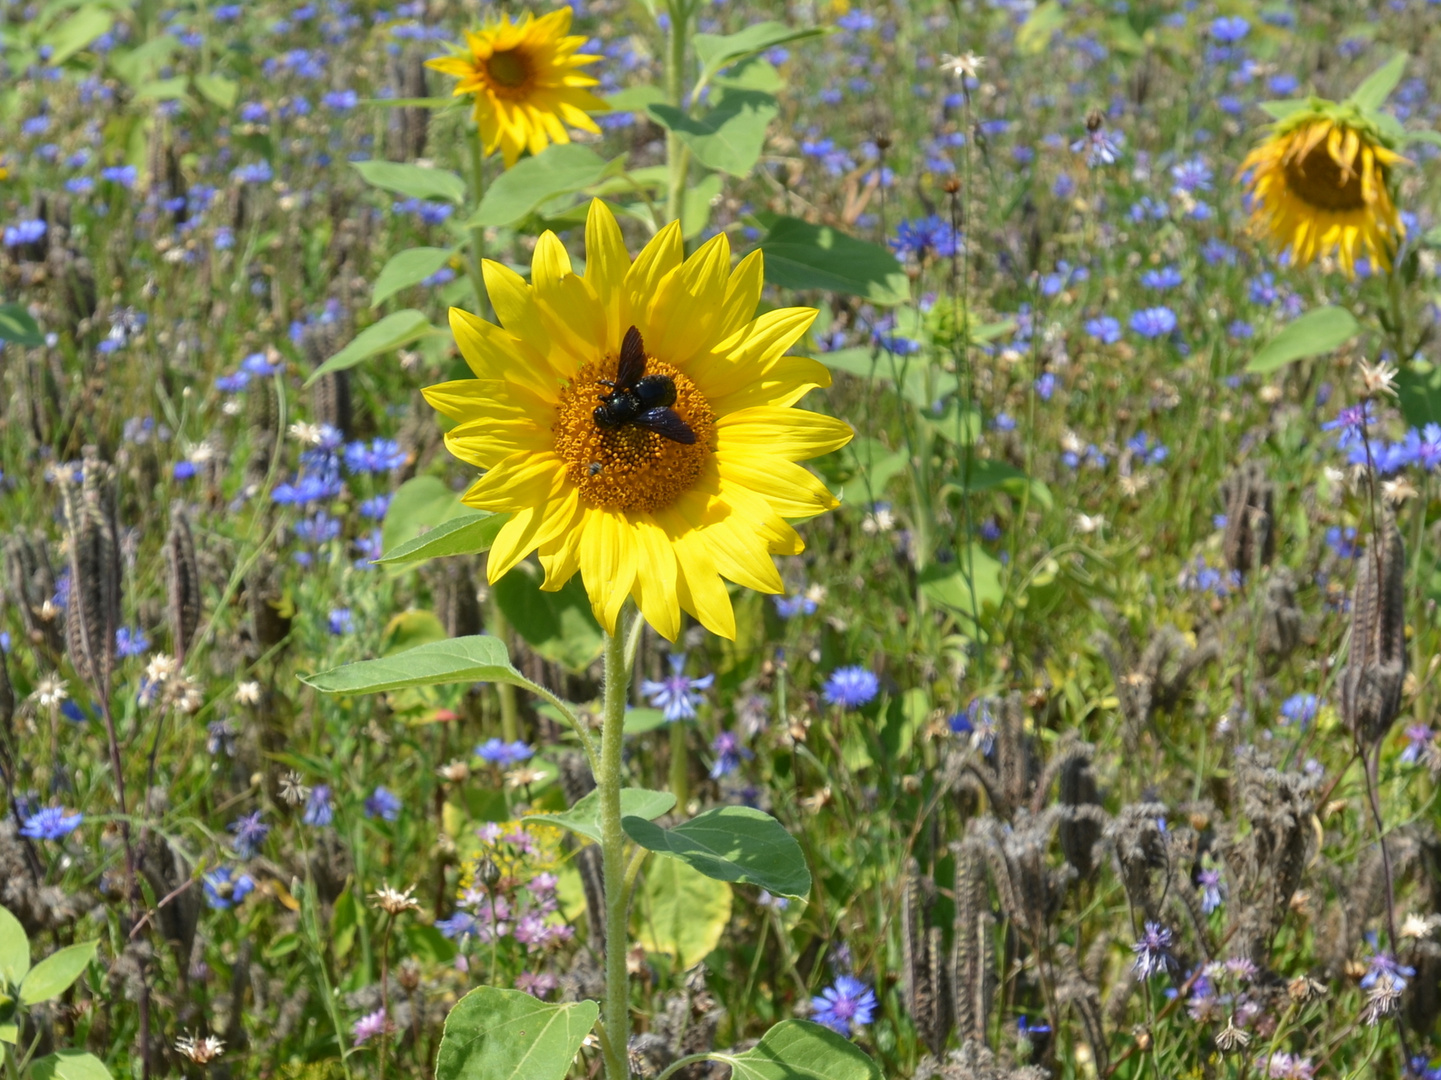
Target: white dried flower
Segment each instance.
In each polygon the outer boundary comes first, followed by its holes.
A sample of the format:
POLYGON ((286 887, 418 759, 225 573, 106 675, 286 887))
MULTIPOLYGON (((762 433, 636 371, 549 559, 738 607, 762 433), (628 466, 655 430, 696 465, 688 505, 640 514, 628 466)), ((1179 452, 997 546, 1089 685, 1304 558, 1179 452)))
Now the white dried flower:
POLYGON ((958 56, 943 53, 940 68, 942 72, 954 78, 968 77, 975 79, 979 79, 979 73, 986 63, 986 58, 969 51, 958 56))
POLYGON ((892 531, 895 527, 895 518, 889 508, 880 507, 864 517, 861 528, 866 535, 875 535, 892 531))
POLYGON ((383 885, 372 894, 371 898, 375 907, 394 917, 409 910, 419 910, 421 905, 413 896, 414 884, 402 890, 397 890, 388 885, 383 885))
POLYGON ((258 704, 261 699, 262 691, 260 683, 253 680, 237 683, 235 690, 236 699, 240 704, 251 705, 258 704))
POLYGON ((1363 360, 1359 365, 1362 385, 1367 397, 1382 395, 1397 396, 1395 381, 1397 370, 1395 366, 1385 361, 1373 364, 1363 360))
POLYGON ((62 678, 52 675, 45 678, 40 681, 33 692, 33 697, 43 707, 50 708, 57 707, 69 698, 67 682, 62 678))
POLYGON ((321 426, 301 421, 290 424, 288 431, 290 436, 300 442, 312 445, 318 445, 321 441, 323 436, 321 426))
POLYGON ((175 1050, 196 1064, 204 1065, 219 1057, 224 1049, 224 1042, 216 1037, 187 1035, 176 1040, 175 1050))

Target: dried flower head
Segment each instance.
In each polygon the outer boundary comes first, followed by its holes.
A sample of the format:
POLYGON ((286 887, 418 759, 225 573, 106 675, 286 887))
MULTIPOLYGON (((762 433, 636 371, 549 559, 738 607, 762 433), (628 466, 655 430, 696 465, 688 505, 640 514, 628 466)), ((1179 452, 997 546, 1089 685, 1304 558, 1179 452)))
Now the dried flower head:
POLYGON ((1215 1042, 1218 1049, 1225 1053, 1230 1053, 1236 1050, 1245 1048, 1251 1042, 1251 1035, 1234 1025, 1234 1018, 1228 1018, 1227 1024, 1215 1037, 1215 1042))
POLYGON ((973 78, 979 78, 979 73, 986 63, 986 58, 969 51, 960 55, 943 54, 940 68, 943 73, 957 79, 964 77, 973 78))
POLYGON ((371 898, 374 906, 392 916, 396 916, 410 910, 420 910, 420 902, 413 897, 415 885, 409 886, 402 891, 387 885, 383 885, 373 893, 371 898))
POLYGON ((311 789, 303 783, 303 777, 298 772, 289 771, 282 777, 280 785, 280 797, 288 804, 294 806, 306 801, 310 794, 311 789))
POLYGON ((175 1050, 196 1064, 205 1065, 219 1057, 224 1049, 224 1041, 214 1036, 205 1036, 185 1035, 175 1041, 175 1050))

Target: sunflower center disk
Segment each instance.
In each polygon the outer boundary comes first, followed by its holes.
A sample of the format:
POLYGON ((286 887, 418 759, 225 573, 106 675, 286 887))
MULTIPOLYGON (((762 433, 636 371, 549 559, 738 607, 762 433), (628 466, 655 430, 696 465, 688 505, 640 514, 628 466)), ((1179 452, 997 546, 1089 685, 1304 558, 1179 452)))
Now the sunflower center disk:
POLYGON ((676 401, 671 407, 698 436, 692 445, 675 442, 632 421, 608 430, 597 426, 592 412, 612 389, 600 380, 615 379, 618 358, 610 356, 600 363, 583 365, 570 385, 561 391, 554 431, 556 453, 565 461, 568 480, 577 487, 583 500, 592 507, 629 512, 651 512, 666 508, 695 483, 712 451, 714 435, 714 412, 694 383, 670 364, 647 357, 645 374, 670 376, 676 388, 676 401))
POLYGON ((490 80, 499 88, 512 89, 523 86, 530 78, 530 65, 518 49, 495 52, 485 63, 486 72, 490 80))
POLYGON ((1366 205, 1362 185, 1359 155, 1350 172, 1346 173, 1340 164, 1331 157, 1326 147, 1322 143, 1303 156, 1289 158, 1284 165, 1286 185, 1297 197, 1314 207, 1328 211, 1348 211, 1360 209, 1366 205))

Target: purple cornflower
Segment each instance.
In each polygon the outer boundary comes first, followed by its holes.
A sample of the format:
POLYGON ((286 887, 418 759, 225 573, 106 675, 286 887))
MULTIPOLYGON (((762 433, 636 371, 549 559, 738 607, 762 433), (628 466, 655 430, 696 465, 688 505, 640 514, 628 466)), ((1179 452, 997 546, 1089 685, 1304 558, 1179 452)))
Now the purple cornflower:
POLYGON ((367 816, 380 818, 386 821, 397 821, 403 805, 400 798, 383 786, 377 786, 374 791, 364 802, 364 811, 367 816))
POLYGON ((1073 153, 1086 153, 1086 163, 1088 168, 1095 169, 1103 166, 1115 164, 1119 157, 1119 148, 1103 127, 1098 127, 1072 143, 1070 148, 1073 153))
POLYGON ((1172 971, 1176 966, 1176 961, 1170 951, 1173 941, 1173 932, 1154 921, 1146 921, 1144 936, 1131 947, 1137 956, 1132 969, 1139 979, 1145 980, 1158 973, 1172 971))
POLYGON ((72 814, 60 807, 45 807, 37 810, 26 818, 20 830, 21 835, 34 840, 58 841, 67 836, 83 822, 83 813, 77 812, 72 814))
POLYGON ((235 834, 233 846, 238 857, 245 859, 255 857, 270 830, 270 826, 262 822, 262 812, 257 810, 251 814, 241 816, 229 825, 229 830, 235 834))
POLYGON ((1085 325, 1085 330, 1088 335, 1104 344, 1113 344, 1121 340, 1122 330, 1119 321, 1112 316, 1102 316, 1088 321, 1085 325))
POLYGON ((318 784, 310 792, 302 819, 304 824, 316 827, 331 825, 334 815, 330 786, 325 784, 318 784))
POLYGON ((434 925, 445 937, 451 939, 476 933, 478 924, 476 918, 468 912, 458 911, 449 918, 437 920, 434 925))
POLYGON ((743 745, 738 735, 733 732, 721 731, 711 743, 711 750, 717 755, 710 771, 711 779, 717 779, 734 771, 739 767, 742 760, 750 760, 755 756, 750 749, 743 745))
POLYGON ((1411 725, 1406 728, 1404 734, 1409 743, 1400 755, 1400 760, 1407 763, 1413 763, 1420 760, 1435 737, 1434 731, 1427 725, 1411 725))
POLYGON ((1322 430, 1331 431, 1341 431, 1337 438, 1337 447, 1343 449, 1362 439, 1364 429, 1374 426, 1376 422, 1371 399, 1361 403, 1344 407, 1339 410, 1336 418, 1321 425, 1322 430))
POLYGON ((1368 972, 1361 980, 1360 985, 1362 989, 1370 989, 1384 976, 1390 977, 1397 991, 1405 990, 1407 980, 1416 976, 1416 969, 1400 963, 1391 953, 1378 951, 1368 958, 1368 972))
POLYGON ((381 1008, 358 1019, 353 1025, 353 1036, 355 1043, 359 1045, 389 1030, 390 1024, 385 1009, 381 1008))
POLYGON ((865 1026, 871 1023, 877 1004, 874 992, 859 980, 848 974, 837 975, 834 983, 812 999, 811 1020, 830 1028, 845 1037, 850 1037, 853 1026, 865 1026))
POLYGON ((1034 385, 1037 396, 1043 401, 1050 401, 1054 394, 1056 386, 1056 376, 1050 372, 1045 372, 1035 380, 1034 385))
POLYGON ((859 665, 836 668, 826 681, 823 690, 823 698, 827 703, 849 709, 863 706, 875 698, 879 691, 879 679, 874 673, 859 665))
POLYGON ((1206 868, 1199 871, 1197 877, 1197 885, 1201 892, 1201 904, 1203 912, 1208 914, 1220 907, 1224 900, 1224 892, 1220 870, 1215 868, 1206 868))
POLYGON ((709 689, 714 680, 714 675, 692 678, 684 674, 685 655, 672 653, 668 658, 672 674, 661 680, 643 680, 642 691, 649 699, 652 706, 662 709, 667 723, 696 717, 696 708, 705 700, 700 692, 709 689))
POLYGON ((1176 329, 1177 319, 1173 311, 1164 305, 1133 312, 1130 321, 1130 328, 1136 333, 1148 339, 1154 339, 1168 335, 1176 329))
POLYGON ((496 737, 493 737, 476 747, 475 754, 490 765, 502 768, 507 768, 529 759, 534 753, 533 749, 522 740, 507 743, 496 737))
POLYGON ((1175 165, 1170 169, 1174 182, 1173 193, 1185 193, 1189 194, 1210 189, 1213 172, 1210 166, 1201 158, 1195 158, 1175 165))
POLYGON ((249 875, 242 873, 237 874, 233 868, 221 867, 203 876, 203 890, 211 907, 222 910, 238 906, 256 887, 249 875))
POLYGON ((380 473, 389 471, 404 465, 407 459, 407 455, 395 440, 376 438, 368 444, 358 441, 347 444, 344 451, 346 467, 353 473, 380 473))
POLYGON ((558 977, 550 973, 532 973, 524 970, 516 979, 516 989, 526 992, 539 999, 543 1000, 560 986, 558 977))

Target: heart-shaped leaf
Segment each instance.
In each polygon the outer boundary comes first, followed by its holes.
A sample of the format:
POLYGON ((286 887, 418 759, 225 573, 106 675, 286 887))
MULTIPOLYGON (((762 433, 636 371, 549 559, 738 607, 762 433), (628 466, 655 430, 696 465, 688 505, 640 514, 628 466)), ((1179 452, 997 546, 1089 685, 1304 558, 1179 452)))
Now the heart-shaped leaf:
MULTIPOLYGON (((599 843, 601 836, 599 791, 593 790, 564 812, 545 816, 543 820, 547 823, 559 825, 599 843)), ((638 788, 623 788, 620 793, 621 810, 623 817, 633 817, 648 821, 660 817, 674 807, 677 798, 671 793, 638 788)))
POLYGON ((524 992, 482 986, 466 995, 447 1015, 435 1069, 436 1080, 564 1080, 583 1041, 597 1020, 600 1008, 594 1000, 549 1005, 524 992))
POLYGON ((363 330, 351 341, 314 371, 306 381, 307 387, 329 372, 351 368, 376 355, 403 347, 432 330, 427 317, 423 312, 413 309, 405 309, 390 314, 363 330))
POLYGON ((623 167, 623 159, 607 162, 586 146, 572 143, 552 145, 538 155, 522 160, 495 180, 487 190, 477 210, 465 224, 469 227, 511 225, 526 217, 551 198, 580 191, 600 181, 612 171, 623 167))
POLYGON ((459 204, 466 195, 466 183, 460 176, 447 170, 386 161, 364 161, 352 163, 365 181, 372 186, 413 198, 439 198, 459 204))
POLYGON ((743 806, 718 806, 668 830, 636 816, 623 817, 622 826, 633 841, 662 856, 680 860, 706 876, 720 881, 754 884, 776 895, 802 899, 810 892, 811 876, 799 844, 775 818, 757 809, 743 806))
POLYGON ((814 225, 796 218, 782 216, 774 219, 758 246, 764 252, 766 281, 781 287, 802 290, 820 290, 862 296, 877 304, 892 305, 908 302, 910 296, 909 279, 891 252, 826 226, 814 225))
POLYGON ((31 968, 21 984, 19 995, 22 1004, 29 1005, 50 1000, 60 995, 80 977, 96 953, 98 942, 92 941, 60 949, 31 968))
POLYGON ((371 307, 375 307, 401 290, 417 285, 441 269, 451 257, 454 249, 433 247, 418 247, 399 252, 390 258, 374 282, 371 307))
POLYGON ((1245 370, 1250 373, 1265 374, 1272 372, 1295 360, 1331 352, 1338 348, 1360 332, 1361 327, 1354 315, 1343 307, 1329 306, 1308 312, 1289 324, 1254 355, 1245 370))
POLYGON ((742 178, 749 174, 761 154, 767 128, 778 112, 775 97, 758 91, 729 90, 715 107, 701 117, 691 117, 672 105, 653 104, 648 107, 649 114, 658 122, 676 133, 690 148, 699 162, 708 168, 742 178))
POLYGON ((75 1050, 62 1050, 34 1062, 30 1068, 30 1080, 114 1080, 104 1062, 91 1053, 75 1050))
POLYGON ((736 1055, 717 1055, 717 1060, 731 1065, 733 1080, 881 1080, 882 1072, 875 1062, 851 1042, 832 1030, 816 1023, 794 1019, 781 1022, 770 1029, 755 1047, 736 1055))
POLYGON ((302 681, 322 692, 333 694, 359 694, 378 693, 407 687, 432 686, 456 683, 501 682, 524 683, 523 677, 511 666, 505 646, 499 639, 484 634, 425 644, 393 657, 362 661, 302 677, 302 681))
POLYGON ((388 565, 401 565, 419 563, 433 558, 480 553, 489 549, 499 531, 509 519, 509 515, 480 511, 463 514, 440 522, 418 536, 387 551, 375 562, 388 565))

